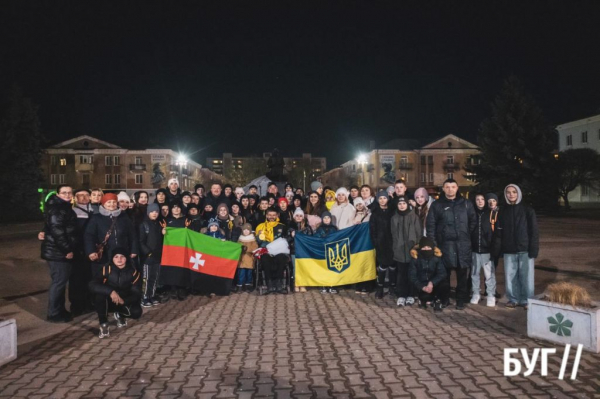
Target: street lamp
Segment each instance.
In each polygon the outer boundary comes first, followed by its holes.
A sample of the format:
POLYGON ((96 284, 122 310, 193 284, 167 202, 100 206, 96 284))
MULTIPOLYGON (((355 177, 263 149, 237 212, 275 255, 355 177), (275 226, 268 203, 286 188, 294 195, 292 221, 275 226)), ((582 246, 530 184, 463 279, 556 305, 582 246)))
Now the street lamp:
POLYGON ((359 184, 363 185, 365 184, 364 179, 364 175, 365 171, 364 169, 368 163, 367 156, 364 154, 359 154, 356 160, 359 165, 359 166, 361 169, 361 183, 359 184))
POLYGON ((177 158, 175 163, 179 168, 179 172, 178 176, 181 180, 180 184, 185 188, 186 188, 184 183, 183 181, 183 177, 182 170, 187 167, 188 160, 186 156, 185 155, 180 153, 177 158))

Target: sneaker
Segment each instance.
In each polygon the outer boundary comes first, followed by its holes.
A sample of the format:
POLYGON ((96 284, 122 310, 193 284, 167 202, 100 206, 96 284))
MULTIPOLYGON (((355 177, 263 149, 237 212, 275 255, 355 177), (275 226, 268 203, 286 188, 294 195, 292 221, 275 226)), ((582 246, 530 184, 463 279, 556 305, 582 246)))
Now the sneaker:
POLYGON ((470 303, 475 305, 479 303, 480 299, 480 295, 473 295, 471 299, 470 303))
POLYGON ((329 293, 329 290, 325 287, 324 287, 321 289, 321 293, 324 294, 329 293))
POLYGON ((506 304, 506 308, 512 309, 516 308, 517 304, 513 302, 509 302, 506 304))
POLYGON ((496 300, 495 296, 487 296, 487 300, 486 305, 488 307, 495 307, 496 303, 496 300))
POLYGON ((427 302, 425 301, 419 301, 419 308, 423 309, 427 309, 427 302))
POLYGON ((307 291, 308 290, 304 287, 300 287, 300 292, 302 293, 306 293, 307 291))
POLYGON ((100 325, 98 338, 99 337, 100 339, 111 336, 110 335, 109 327, 108 323, 103 323, 101 324, 100 325))
POLYGON ((329 293, 333 294, 337 294, 338 293, 337 289, 336 289, 332 287, 329 288, 329 293))
POLYGON ((463 310, 465 309, 465 305, 464 302, 460 301, 457 301, 456 305, 456 309, 459 310, 463 310))
POLYGON ((501 294, 496 291, 494 295, 494 296, 496 299, 500 299, 501 298, 501 294))
POLYGON ((141 304, 142 307, 148 308, 153 306, 153 304, 151 300, 147 298, 144 298, 141 304))
POLYGON ((152 297, 154 298, 151 298, 151 302, 153 306, 157 306, 157 305, 161 304, 161 302, 160 298, 156 297, 152 297))
POLYGON ((414 297, 407 297, 406 300, 406 306, 410 306, 414 305, 415 301, 414 297))
POLYGON ((379 286, 376 291, 375 297, 378 299, 382 299, 384 296, 384 290, 382 286, 379 286))
POLYGON ((363 295, 368 295, 368 291, 367 288, 363 288, 360 290, 360 294, 363 295))
POLYGON ((442 304, 440 300, 436 300, 434 304, 433 303, 433 308, 434 312, 442 312, 443 310, 442 304))
POLYGON ((449 300, 445 300, 447 301, 442 302, 442 309, 446 308, 450 305, 450 301, 449 300))
POLYGON ((402 306, 402 307, 406 305, 406 298, 402 297, 399 297, 397 300, 397 306, 402 306))
POLYGON ((120 315, 120 313, 116 312, 113 315, 117 323, 117 327, 120 328, 127 326, 127 322, 126 318, 120 315))

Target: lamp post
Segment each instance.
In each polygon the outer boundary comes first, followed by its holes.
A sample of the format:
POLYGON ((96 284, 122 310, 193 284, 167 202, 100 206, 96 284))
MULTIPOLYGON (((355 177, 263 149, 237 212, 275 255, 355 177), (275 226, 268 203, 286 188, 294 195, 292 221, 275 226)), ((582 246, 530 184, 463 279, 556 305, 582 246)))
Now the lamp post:
POLYGON ((187 167, 187 163, 188 163, 187 157, 183 154, 179 154, 179 155, 176 161, 176 167, 177 165, 179 170, 178 174, 178 178, 181 179, 180 185, 184 187, 184 189, 187 189, 184 184, 183 179, 183 172, 182 174, 183 169, 187 167))
POLYGON ((364 185, 365 183, 364 175, 365 171, 364 169, 368 163, 368 162, 367 158, 365 154, 360 154, 357 158, 356 160, 359 165, 361 172, 360 177, 361 175, 361 181, 360 185, 364 185))

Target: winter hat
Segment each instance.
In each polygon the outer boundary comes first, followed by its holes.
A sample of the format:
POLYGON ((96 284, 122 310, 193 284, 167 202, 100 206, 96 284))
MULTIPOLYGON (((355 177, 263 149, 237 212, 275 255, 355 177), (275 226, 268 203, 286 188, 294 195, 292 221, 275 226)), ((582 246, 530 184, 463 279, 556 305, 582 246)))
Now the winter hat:
POLYGON ((194 192, 197 192, 198 189, 201 188, 204 190, 204 186, 201 184, 196 184, 194 187, 194 192))
POLYGON ((233 186, 230 184, 225 184, 223 187, 223 189, 229 188, 233 190, 233 186))
POLYGON ((325 217, 329 217, 332 218, 332 216, 330 212, 329 211, 325 211, 321 214, 321 218, 324 219, 325 217))
POLYGON ((296 208, 293 214, 294 218, 297 215, 302 215, 304 218, 304 211, 300 208, 296 208))
POLYGON ((408 201, 406 197, 404 196, 400 196, 399 198, 398 196, 397 202, 399 203, 401 202, 408 203, 408 201))
POLYGON ((424 196, 426 202, 429 201, 429 195, 426 189, 422 187, 420 187, 415 191, 414 195, 415 199, 416 197, 421 195, 424 196))
POLYGON ((91 194, 91 191, 88 189, 82 188, 80 188, 78 189, 74 191, 73 190, 73 194, 75 197, 78 193, 85 192, 89 194, 91 194))
POLYGON ((389 197, 387 192, 382 190, 377 193, 376 198, 379 199, 381 197, 389 197))
POLYGON ((234 192, 235 192, 236 195, 244 195, 245 193, 243 188, 241 187, 236 187, 234 192))
POLYGON ((195 209, 199 211, 200 207, 199 209, 198 205, 192 203, 187 206, 188 212, 188 214, 191 209, 195 209))
POLYGON ((356 208, 356 205, 360 204, 365 205, 365 204, 364 200, 360 197, 357 197, 353 199, 353 204, 356 208))
POLYGON ((323 187, 322 183, 318 181, 313 181, 311 184, 311 190, 315 191, 319 188, 323 187))
POLYGON ((169 209, 172 210, 172 208, 176 206, 180 208, 181 209, 183 209, 183 205, 181 201, 182 200, 173 200, 169 205, 169 209))
POLYGON ((302 199, 303 200, 301 195, 297 194, 296 193, 293 197, 293 201, 292 202, 296 200, 300 200, 302 203, 302 199))
POLYGON ((219 227, 219 224, 217 220, 213 218, 211 218, 208 223, 208 224, 207 228, 210 229, 210 227, 214 225, 218 227, 219 227))
POLYGON ((220 210, 223 208, 225 208, 227 210, 227 214, 229 214, 229 210, 228 206, 224 203, 222 203, 218 205, 216 210, 216 214, 218 215, 220 210))
POLYGON ((506 192, 509 187, 514 187, 516 190, 518 195, 517 196, 516 204, 519 204, 522 200, 522 193, 520 188, 515 184, 509 184, 505 187, 504 192, 505 199, 507 204, 511 204, 510 203, 507 197, 506 192))
POLYGON ((485 198, 486 202, 491 199, 493 199, 497 202, 499 201, 498 196, 494 193, 487 193, 485 196, 485 198))
POLYGON ((425 236, 421 238, 419 242, 419 248, 424 248, 422 247, 428 246, 432 249, 434 249, 435 245, 434 241, 430 238, 425 236))
POLYGON ((112 193, 105 193, 101 200, 101 205, 104 206, 107 201, 112 200, 117 201, 118 203, 118 198, 116 194, 112 193))
POLYGON ((327 189, 325 191, 325 198, 328 198, 326 197, 330 196, 335 198, 336 194, 333 190, 327 189))
POLYGON ((117 197, 119 202, 120 201, 125 200, 125 201, 130 202, 130 198, 127 194, 126 192, 122 191, 120 192, 119 193, 117 197))
POLYGON ((278 198, 277 203, 279 205, 283 202, 287 203, 285 204, 288 205, 289 205, 289 203, 287 199, 288 198, 283 197, 279 197, 281 198, 278 198))
POLYGON ((129 253, 129 252, 125 247, 121 247, 120 246, 113 248, 110 253, 110 259, 114 258, 114 256, 118 254, 128 257, 129 253))
POLYGON ((156 190, 155 194, 157 197, 158 193, 160 193, 164 194, 166 197, 167 193, 167 190, 164 188, 160 188, 156 190))
POLYGON ((394 186, 388 186, 386 190, 386 192, 394 192, 395 190, 394 186))
POLYGON ((175 183, 179 186, 179 183, 177 178, 172 178, 168 180, 168 185, 172 185, 170 184, 175 183))
POLYGON ((245 230, 249 230, 252 234, 253 230, 252 225, 249 223, 244 223, 241 227, 242 233, 245 230))
POLYGON ((160 214, 160 209, 158 204, 154 203, 150 204, 149 204, 147 208, 147 212, 148 216, 151 212, 159 212, 160 214))
POLYGON ((337 196, 337 195, 342 194, 346 196, 347 198, 349 195, 349 194, 348 190, 344 187, 339 187, 336 192, 336 198, 337 196))
POLYGON ((181 193, 181 198, 186 197, 184 196, 188 196, 191 197, 191 193, 189 191, 185 191, 181 193))
POLYGON ((287 191, 284 196, 288 201, 289 202, 293 201, 293 198, 297 195, 292 191, 287 191))

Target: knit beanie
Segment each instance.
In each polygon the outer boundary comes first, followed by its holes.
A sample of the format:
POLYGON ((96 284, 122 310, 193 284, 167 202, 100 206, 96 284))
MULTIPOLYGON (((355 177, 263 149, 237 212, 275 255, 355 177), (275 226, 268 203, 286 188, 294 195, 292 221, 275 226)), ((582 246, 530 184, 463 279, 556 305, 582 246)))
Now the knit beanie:
POLYGON ((339 187, 335 193, 337 198, 337 195, 342 194, 346 196, 347 198, 349 195, 349 194, 348 190, 344 187, 339 187))
POLYGON ((300 208, 296 208, 293 214, 294 218, 297 215, 302 215, 304 218, 304 211, 300 208))
POLYGON ((493 199, 497 202, 499 201, 498 196, 494 193, 487 193, 485 196, 486 203, 489 199, 493 199))
POLYGON ((249 223, 244 223, 241 227, 242 233, 245 230, 249 230, 252 234, 253 230, 252 225, 249 223))
POLYGON ((355 199, 354 197, 353 204, 355 207, 359 204, 365 205, 365 203, 363 199, 361 198, 363 197, 356 197, 355 199))
POLYGON ((218 227, 219 225, 218 221, 214 218, 211 218, 208 223, 208 224, 207 228, 210 229, 210 227, 214 225, 218 227))
POLYGON ((284 197, 279 197, 277 201, 278 205, 282 203, 283 202, 285 202, 287 206, 288 204, 289 206, 288 200, 284 197))
POLYGON ((118 254, 123 256, 128 257, 129 253, 129 252, 125 247, 121 247, 119 246, 114 248, 113 248, 110 253, 110 259, 114 258, 114 256, 118 254))
POLYGON ((318 181, 313 181, 311 184, 311 190, 315 191, 319 188, 323 187, 322 183, 318 181))
POLYGON ((119 193, 117 197, 119 202, 120 201, 124 200, 130 202, 130 198, 126 192, 123 191, 119 192, 119 193))
POLYGON ((387 192, 382 190, 377 193, 376 198, 379 199, 381 197, 389 197, 387 192))
POLYGON ((428 246, 432 249, 434 249, 435 245, 434 241, 430 238, 425 236, 421 238, 419 242, 419 248, 424 248, 422 247, 428 246))
POLYGON ((414 195, 415 199, 417 196, 422 196, 425 198, 425 202, 428 202, 429 200, 429 195, 426 189, 422 187, 420 187, 415 191, 414 195))
POLYGON ((160 214, 160 209, 158 204, 154 203, 150 204, 149 204, 147 208, 147 212, 148 216, 151 212, 159 212, 160 214))
POLYGON ((107 201, 112 200, 113 200, 118 202, 118 198, 116 194, 112 193, 108 193, 104 194, 101 200, 101 205, 104 206, 107 201))
POLYGON ((321 218, 324 219, 325 217, 329 217, 331 218, 332 216, 330 212, 329 211, 325 211, 321 214, 321 218))
POLYGON ((178 179, 176 178, 172 178, 168 180, 168 185, 172 184, 173 183, 177 183, 179 185, 178 179))

